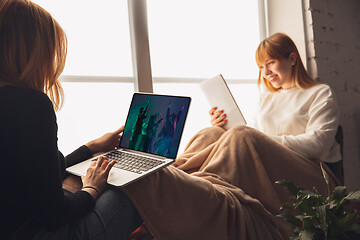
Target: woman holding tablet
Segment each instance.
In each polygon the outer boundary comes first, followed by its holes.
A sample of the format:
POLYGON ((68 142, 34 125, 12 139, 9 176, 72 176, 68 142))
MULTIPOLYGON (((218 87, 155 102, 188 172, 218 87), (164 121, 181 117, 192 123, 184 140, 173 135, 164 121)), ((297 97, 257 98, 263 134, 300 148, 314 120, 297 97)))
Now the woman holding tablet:
MULTIPOLYGON (((325 162, 331 166, 338 163, 342 159, 339 145, 335 140, 335 136, 338 126, 338 108, 336 100, 331 88, 327 85, 318 83, 309 76, 304 67, 297 49, 293 41, 285 34, 277 33, 264 40, 258 47, 256 54, 256 61, 259 67, 259 75, 258 84, 264 84, 268 92, 261 95, 257 114, 251 126, 266 134, 283 145, 309 159, 319 159, 325 162)), ((209 111, 212 126, 224 126, 226 119, 224 113, 213 108, 209 111)), ((338 179, 343 181, 343 176, 341 171, 338 179)))
MULTIPOLYGON (((212 127, 206 128, 197 133, 189 142, 183 154, 178 157, 173 165, 124 189, 134 203, 155 238, 172 239, 288 239, 291 234, 291 230, 288 225, 276 217, 282 204, 289 201, 289 193, 274 183, 278 180, 289 180, 302 187, 311 190, 315 187, 322 194, 327 195, 327 186, 321 170, 321 161, 338 161, 340 157, 339 147, 335 142, 335 135, 338 124, 338 108, 331 89, 326 85, 317 83, 309 77, 302 63, 296 46, 287 35, 278 33, 261 42, 256 52, 256 58, 259 69, 259 84, 263 82, 269 91, 262 96, 258 115, 254 127, 236 126, 227 130, 221 127, 226 122, 225 112, 210 110, 212 127), (169 209, 176 223, 166 222, 171 217, 163 208, 169 209), (156 215, 161 217, 155 221, 151 217, 156 215), (146 200, 141 200, 140 196, 146 196, 146 200), (156 194, 152 194, 152 189, 156 189, 156 194)), ((326 166, 330 189, 340 183, 326 166)))

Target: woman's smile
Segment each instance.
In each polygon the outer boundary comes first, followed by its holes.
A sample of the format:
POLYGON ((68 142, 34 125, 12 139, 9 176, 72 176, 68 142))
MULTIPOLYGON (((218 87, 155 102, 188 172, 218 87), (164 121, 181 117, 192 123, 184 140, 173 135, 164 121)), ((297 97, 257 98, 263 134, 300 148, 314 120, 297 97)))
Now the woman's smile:
POLYGON ((267 76, 266 78, 270 81, 272 82, 277 80, 277 75, 273 75, 271 76, 267 76))

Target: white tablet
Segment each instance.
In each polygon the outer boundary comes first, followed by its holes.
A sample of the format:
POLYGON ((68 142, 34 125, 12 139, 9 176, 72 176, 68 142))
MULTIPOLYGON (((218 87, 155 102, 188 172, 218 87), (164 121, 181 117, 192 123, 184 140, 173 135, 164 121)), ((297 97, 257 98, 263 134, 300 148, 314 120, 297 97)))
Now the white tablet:
POLYGON ((246 121, 237 104, 226 82, 221 74, 212 78, 205 80, 200 83, 200 86, 206 97, 209 103, 211 108, 213 107, 217 107, 217 110, 223 110, 226 115, 227 123, 223 127, 227 130, 237 125, 246 125, 246 121))

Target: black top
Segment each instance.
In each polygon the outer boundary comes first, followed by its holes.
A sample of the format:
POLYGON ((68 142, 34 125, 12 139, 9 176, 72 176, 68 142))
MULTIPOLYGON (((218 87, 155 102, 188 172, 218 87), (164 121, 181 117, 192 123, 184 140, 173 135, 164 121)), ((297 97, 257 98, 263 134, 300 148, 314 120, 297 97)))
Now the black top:
POLYGON ((0 236, 8 236, 22 225, 28 218, 33 217, 40 227, 52 230, 83 216, 94 207, 95 202, 89 193, 80 190, 74 194, 64 194, 62 187, 62 181, 65 171, 65 167, 88 158, 92 155, 90 151, 85 145, 81 147, 66 158, 58 151, 57 140, 57 125, 52 103, 48 97, 42 92, 30 89, 3 85, 0 89, 0 157, 1 167, 0 182, 1 186, 0 209, 0 215, 3 220, 1 225, 0 236))

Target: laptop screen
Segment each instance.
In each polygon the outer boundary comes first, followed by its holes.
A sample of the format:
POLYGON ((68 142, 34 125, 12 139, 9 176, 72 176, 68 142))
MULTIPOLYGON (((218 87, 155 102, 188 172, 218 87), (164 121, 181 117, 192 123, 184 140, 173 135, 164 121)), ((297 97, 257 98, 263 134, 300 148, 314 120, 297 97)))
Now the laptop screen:
POLYGON ((176 157, 189 107, 190 103, 190 98, 186 97, 162 95, 139 93, 135 93, 132 100, 126 122, 124 131, 120 143, 120 147, 144 152, 158 155, 174 159, 176 157))

